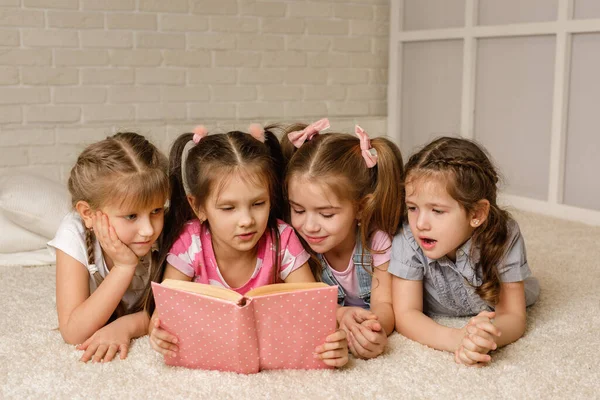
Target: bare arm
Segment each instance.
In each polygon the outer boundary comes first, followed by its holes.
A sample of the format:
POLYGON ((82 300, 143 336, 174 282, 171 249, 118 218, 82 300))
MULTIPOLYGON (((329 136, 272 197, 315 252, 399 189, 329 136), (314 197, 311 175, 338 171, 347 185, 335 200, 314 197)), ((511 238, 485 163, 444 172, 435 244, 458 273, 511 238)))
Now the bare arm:
POLYGON ((526 304, 525 297, 524 282, 515 282, 511 283, 502 283, 501 286, 499 302, 495 308, 496 316, 494 320, 494 325, 501 331, 501 336, 496 339, 496 344, 501 347, 511 343, 519 339, 524 333, 526 326, 526 304))
POLYGON ((311 271, 308 263, 304 263, 304 264, 295 270, 290 273, 284 281, 287 283, 315 282, 315 279, 311 271))
POLYGON ((389 264, 389 261, 375 268, 372 281, 371 298, 371 310, 378 318, 378 320, 388 336, 394 331, 394 313, 392 305, 392 275, 387 272, 389 264))
POLYGON ((464 335, 461 329, 457 329, 443 326, 437 323, 423 313, 423 282, 406 280, 395 276, 392 279, 393 306, 397 331, 408 338, 435 349, 453 352, 458 348, 464 335))
POLYGON ((56 295, 59 329, 65 342, 72 344, 82 343, 97 331, 104 326, 116 308, 130 284, 136 268, 114 266, 98 288, 90 296, 89 291, 89 274, 84 265, 57 248, 56 253, 57 264, 56 269, 56 295))

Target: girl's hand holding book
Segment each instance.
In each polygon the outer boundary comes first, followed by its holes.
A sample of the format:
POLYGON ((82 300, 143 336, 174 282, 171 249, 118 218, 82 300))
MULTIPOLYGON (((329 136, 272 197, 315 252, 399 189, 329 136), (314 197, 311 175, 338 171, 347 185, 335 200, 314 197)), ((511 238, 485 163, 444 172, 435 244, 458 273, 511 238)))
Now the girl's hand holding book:
POLYGON ((108 216, 100 211, 96 211, 92 216, 93 230, 103 250, 113 262, 114 266, 129 267, 135 270, 138 263, 138 258, 132 250, 119 239, 114 228, 109 223, 108 216))
POLYGON ((178 342, 178 338, 167 331, 160 328, 160 320, 157 318, 152 322, 154 326, 149 336, 151 345, 154 350, 158 352, 164 356, 169 355, 175 357, 179 347, 175 344, 178 342))
POLYGON ((343 367, 348 361, 348 345, 346 332, 342 329, 338 329, 336 332, 326 337, 324 344, 316 347, 314 357, 323 361, 327 365, 337 367, 343 367))

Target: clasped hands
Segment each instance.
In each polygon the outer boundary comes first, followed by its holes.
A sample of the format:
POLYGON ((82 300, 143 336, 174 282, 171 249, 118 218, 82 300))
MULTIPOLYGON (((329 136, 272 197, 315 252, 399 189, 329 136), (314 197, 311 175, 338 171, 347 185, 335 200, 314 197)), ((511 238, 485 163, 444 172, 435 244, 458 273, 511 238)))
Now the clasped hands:
POLYGON ((491 357, 488 353, 493 350, 497 349, 496 339, 501 335, 501 331, 493 324, 494 312, 482 311, 476 316, 470 319, 468 323, 460 331, 464 333, 462 339, 454 354, 455 363, 471 366, 482 366, 486 365, 491 361, 491 357))

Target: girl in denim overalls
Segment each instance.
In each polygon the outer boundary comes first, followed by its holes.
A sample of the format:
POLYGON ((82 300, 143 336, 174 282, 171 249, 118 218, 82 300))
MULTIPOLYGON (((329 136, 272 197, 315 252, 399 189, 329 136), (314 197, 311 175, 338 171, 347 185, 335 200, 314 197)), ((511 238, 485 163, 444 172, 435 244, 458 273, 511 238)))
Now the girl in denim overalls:
POLYGON ((369 139, 367 134, 357 125, 354 134, 317 134, 330 126, 324 118, 310 125, 294 125, 288 128, 282 140, 282 148, 287 159, 286 180, 287 197, 290 205, 289 220, 313 256, 309 262, 316 277, 331 285, 338 285, 338 323, 348 334, 349 348, 356 357, 372 358, 382 353, 387 343, 387 335, 393 331, 394 319, 392 307, 391 278, 387 271, 390 258, 392 236, 397 232, 402 214, 403 183, 403 166, 400 152, 396 145, 384 138, 369 139))

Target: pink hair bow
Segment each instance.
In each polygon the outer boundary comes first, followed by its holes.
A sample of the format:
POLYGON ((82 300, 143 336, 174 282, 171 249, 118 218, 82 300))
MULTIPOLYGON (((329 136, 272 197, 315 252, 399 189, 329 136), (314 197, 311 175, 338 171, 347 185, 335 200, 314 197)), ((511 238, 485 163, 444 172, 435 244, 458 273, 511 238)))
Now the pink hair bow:
POLYGON ((377 153, 376 149, 372 148, 370 143, 370 139, 367 134, 360 126, 356 125, 355 128, 355 133, 358 137, 360 139, 360 143, 361 153, 363 157, 368 168, 373 168, 377 163, 377 153))
POLYGON ((256 139, 262 142, 263 144, 265 141, 265 130, 260 124, 254 123, 250 125, 248 129, 248 133, 254 137, 256 139))
POLYGON ((312 123, 302 130, 300 131, 295 131, 288 133, 288 138, 296 148, 300 148, 306 140, 310 140, 317 134, 321 131, 328 129, 330 126, 329 120, 325 118, 312 123))
POLYGON ((202 139, 207 136, 208 132, 205 126, 201 125, 197 125, 193 130, 194 135, 192 139, 195 144, 199 143, 201 139, 202 139))

